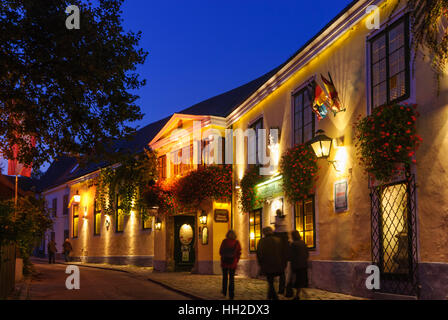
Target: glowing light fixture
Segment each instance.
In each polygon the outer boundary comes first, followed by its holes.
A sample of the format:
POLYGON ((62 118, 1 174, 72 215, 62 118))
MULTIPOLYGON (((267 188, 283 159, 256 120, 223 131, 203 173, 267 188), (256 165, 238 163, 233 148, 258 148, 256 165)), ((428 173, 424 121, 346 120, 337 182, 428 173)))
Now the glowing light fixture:
POLYGON ((109 215, 104 216, 106 217, 105 225, 107 230, 108 231, 111 224, 110 217, 109 215))
POLYGON ((80 203, 81 199, 81 197, 78 193, 78 192, 77 190, 76 195, 73 196, 73 201, 76 203, 80 203))
POLYGON ((206 211, 203 210, 200 216, 199 217, 199 222, 204 225, 207 224, 207 215, 206 211))
POLYGON ((158 218, 156 218, 155 225, 154 224, 155 230, 161 230, 162 224, 161 220, 158 218))
POLYGON ((329 157, 331 150, 332 145, 332 141, 333 139, 325 135, 323 130, 318 130, 315 137, 313 138, 308 142, 311 146, 315 154, 318 159, 325 159, 329 157))

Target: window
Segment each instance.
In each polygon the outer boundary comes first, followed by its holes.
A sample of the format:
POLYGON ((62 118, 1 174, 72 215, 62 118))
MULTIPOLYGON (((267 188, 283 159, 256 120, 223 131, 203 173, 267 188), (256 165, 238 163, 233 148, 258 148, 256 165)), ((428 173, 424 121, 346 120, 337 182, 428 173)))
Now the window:
POLYGON ((167 177, 167 169, 166 164, 167 166, 166 159, 166 155, 165 155, 158 158, 158 164, 159 180, 165 180, 167 177))
MULTIPOLYGON (((254 139, 249 139, 248 155, 248 159, 256 159, 256 160, 255 164, 259 164, 261 163, 261 159, 259 159, 259 142, 261 138, 261 134, 260 130, 263 129, 263 118, 260 118, 251 125, 250 128, 254 130, 255 134, 254 139), (255 144, 254 149, 249 146, 253 143, 255 144), (253 150, 254 152, 255 150, 255 155, 251 154, 253 150)), ((264 151, 266 150, 261 150, 264 151)))
POLYGON ((172 171, 175 177, 179 175, 182 176, 191 171, 193 167, 192 162, 193 164, 193 145, 191 144, 190 146, 179 149, 171 153, 171 158, 173 161, 173 169, 172 171))
POLYGON ((152 229, 153 221, 154 216, 146 216, 146 220, 144 214, 141 214, 142 220, 142 228, 143 230, 152 229))
POLYGON ((371 86, 371 104, 373 108, 387 104, 395 103, 408 98, 410 93, 410 88, 409 47, 408 16, 406 16, 395 23, 387 27, 370 41, 370 56, 371 64, 370 68, 371 86))
POLYGON ((99 205, 97 201, 95 199, 94 204, 94 235, 100 235, 101 231, 101 210, 99 205))
POLYGON ((295 218, 295 228, 300 234, 302 239, 306 243, 309 248, 315 248, 315 216, 314 212, 315 204, 314 195, 311 198, 301 201, 296 202, 294 210, 295 218))
POLYGON ((69 238, 69 231, 70 230, 66 229, 64 231, 64 240, 69 238))
POLYGON ((293 96, 294 110, 294 117, 293 121, 294 133, 294 145, 304 143, 310 140, 314 136, 315 130, 315 115, 312 108, 312 104, 313 102, 310 96, 308 86, 302 89, 293 96))
POLYGON ((68 207, 69 203, 68 198, 69 200, 69 195, 64 195, 63 198, 63 215, 68 215, 68 211, 69 209, 68 207))
POLYGON ((54 198, 52 201, 52 213, 53 217, 56 217, 57 215, 57 198, 54 198))
POLYGON ((79 215, 79 207, 76 203, 72 208, 73 214, 73 238, 77 238, 78 237, 78 233, 79 215))
POLYGON ((257 250, 259 241, 261 239, 262 217, 262 209, 258 209, 249 213, 249 248, 250 252, 254 252, 257 250))
POLYGON ((121 208, 121 200, 119 196, 117 194, 117 199, 116 204, 117 204, 116 208, 115 221, 115 231, 118 232, 123 232, 124 228, 124 214, 121 208))
POLYGON ((55 241, 55 232, 51 232, 51 240, 54 241, 55 241))

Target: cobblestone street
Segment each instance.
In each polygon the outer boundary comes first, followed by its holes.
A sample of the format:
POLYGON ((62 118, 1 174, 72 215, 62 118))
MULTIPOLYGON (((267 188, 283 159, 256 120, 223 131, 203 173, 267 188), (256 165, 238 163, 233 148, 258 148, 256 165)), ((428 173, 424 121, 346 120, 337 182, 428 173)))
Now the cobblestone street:
MULTIPOLYGON (((220 300, 227 299, 221 295, 221 275, 206 275, 192 274, 188 272, 153 272, 153 269, 149 267, 123 266, 105 264, 71 263, 91 267, 109 269, 116 269, 136 274, 140 276, 165 286, 190 295, 199 299, 212 300, 220 300)), ((261 279, 248 278, 240 276, 235 276, 235 300, 265 300, 267 295, 267 282, 261 279)), ((320 290, 312 288, 306 288, 301 294, 301 299, 308 300, 363 300, 363 298, 320 290)), ((290 300, 282 295, 278 295, 281 300, 290 300)), ((275 287, 279 288, 277 282, 275 287)))

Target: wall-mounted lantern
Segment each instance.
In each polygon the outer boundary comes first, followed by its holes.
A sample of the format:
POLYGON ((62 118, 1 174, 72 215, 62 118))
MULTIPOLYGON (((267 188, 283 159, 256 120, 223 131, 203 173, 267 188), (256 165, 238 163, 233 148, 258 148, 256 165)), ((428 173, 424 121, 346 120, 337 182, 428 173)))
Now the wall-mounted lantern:
POLYGON ((108 231, 110 227, 111 224, 110 217, 109 215, 106 215, 106 219, 105 224, 107 232, 108 231))
MULTIPOLYGON (((328 159, 330 155, 332 146, 333 139, 325 135, 323 130, 318 130, 315 137, 311 139, 308 143, 312 148, 318 160, 319 159, 327 159, 327 161, 332 164, 335 170, 339 172, 343 170, 343 166, 345 166, 346 158, 346 154, 344 154, 345 158, 343 159, 338 159, 334 161, 328 159)), ((337 146, 339 147, 344 145, 343 140, 345 139, 342 137, 337 140, 337 146)))
POLYGON ((313 138, 308 142, 311 146, 315 154, 318 159, 326 159, 329 157, 331 150, 332 145, 332 141, 333 139, 325 135, 323 130, 318 130, 315 137, 313 138))
POLYGON ((81 200, 81 196, 78 194, 78 190, 75 195, 73 197, 73 201, 78 204, 79 204, 81 200))
POLYGON ((155 223, 154 227, 156 231, 157 230, 161 230, 162 224, 161 220, 157 217, 155 223))
POLYGON ((204 209, 199 217, 199 222, 204 225, 207 224, 207 214, 205 210, 204 209))

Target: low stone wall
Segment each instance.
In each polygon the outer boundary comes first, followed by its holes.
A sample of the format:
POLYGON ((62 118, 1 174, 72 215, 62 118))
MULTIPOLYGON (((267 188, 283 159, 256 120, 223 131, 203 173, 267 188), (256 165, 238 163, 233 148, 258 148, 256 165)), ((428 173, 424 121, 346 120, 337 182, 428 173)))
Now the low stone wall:
POLYGON ((418 271, 419 281, 421 285, 420 292, 420 299, 444 300, 448 300, 448 263, 418 263, 418 271))

